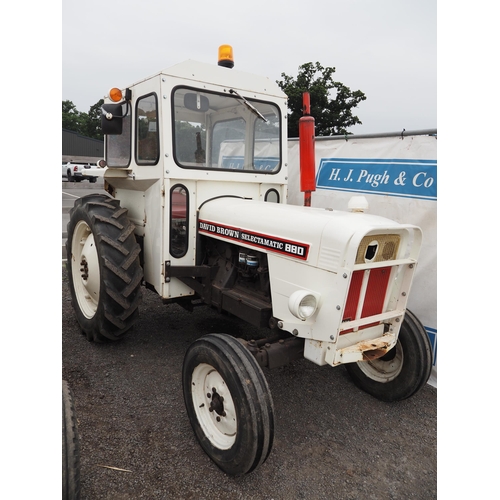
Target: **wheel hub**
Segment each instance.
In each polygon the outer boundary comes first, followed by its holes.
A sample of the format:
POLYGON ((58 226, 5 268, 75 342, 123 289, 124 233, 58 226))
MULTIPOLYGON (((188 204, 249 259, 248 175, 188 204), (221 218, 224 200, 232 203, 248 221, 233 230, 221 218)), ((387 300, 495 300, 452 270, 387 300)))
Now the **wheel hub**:
POLYGON ((89 274, 88 264, 85 258, 84 257, 80 263, 80 264, 82 267, 80 270, 82 274, 81 275, 82 280, 87 281, 89 276, 88 272, 89 274))
POLYGON ((234 443, 236 439, 237 425, 235 404, 224 380, 218 371, 210 365, 202 363, 194 369, 192 376, 192 393, 193 405, 199 422, 204 433, 213 445, 220 449, 229 449, 234 443))
POLYGON ((401 372, 404 362, 404 353, 399 339, 395 346, 385 355, 377 359, 369 361, 359 362, 358 366, 364 374, 376 382, 387 383, 395 379, 401 372))
POLYGON ((95 315, 99 302, 100 282, 99 259, 93 233, 88 225, 85 221, 80 220, 75 227, 72 240, 72 273, 75 293, 80 309, 86 318, 90 319, 95 315))
POLYGON ((223 406, 224 398, 218 394, 215 386, 212 390, 212 394, 208 393, 207 396, 211 401, 209 408, 210 413, 211 412, 215 411, 219 416, 226 417, 226 413, 224 410, 224 404, 223 406))

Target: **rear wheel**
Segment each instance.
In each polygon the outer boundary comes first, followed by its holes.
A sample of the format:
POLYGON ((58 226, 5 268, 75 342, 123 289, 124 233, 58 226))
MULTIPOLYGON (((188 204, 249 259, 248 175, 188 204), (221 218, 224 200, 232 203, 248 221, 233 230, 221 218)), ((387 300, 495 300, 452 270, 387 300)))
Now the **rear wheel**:
POLYGON ((79 437, 72 394, 67 382, 63 380, 62 385, 62 496, 63 500, 78 500, 80 496, 80 450, 79 437))
POLYGON ((405 399, 410 397, 420 390, 428 381, 432 368, 432 351, 430 341, 424 327, 418 319, 411 311, 407 310, 399 334, 397 344, 386 354, 382 357, 374 360, 346 364, 345 367, 354 383, 360 388, 378 399, 385 401, 396 401, 405 399))
POLYGON ((127 210, 120 207, 119 201, 100 194, 94 194, 78 199, 70 213, 70 221, 68 225, 68 238, 66 243, 68 276, 73 305, 79 324, 88 339, 96 341, 117 340, 134 324, 138 317, 138 306, 141 299, 141 284, 143 275, 139 260, 140 247, 136 241, 134 233, 134 226, 127 217, 127 210))
POLYGON ((274 410, 272 398, 264 374, 255 359, 239 341, 229 335, 221 334, 207 335, 196 341, 188 348, 183 365, 183 390, 186 409, 195 434, 203 449, 219 468, 231 476, 239 476, 253 471, 267 459, 272 448, 274 432, 274 410))

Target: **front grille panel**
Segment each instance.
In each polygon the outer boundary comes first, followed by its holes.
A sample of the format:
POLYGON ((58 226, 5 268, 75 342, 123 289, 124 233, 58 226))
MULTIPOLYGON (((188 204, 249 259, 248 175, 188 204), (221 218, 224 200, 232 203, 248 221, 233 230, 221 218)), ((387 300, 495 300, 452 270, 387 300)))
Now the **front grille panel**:
MULTIPOLYGON (((391 273, 391 267, 385 267, 368 270, 354 271, 351 281, 343 317, 342 321, 346 322, 369 317, 382 313, 384 307, 389 280, 391 273)), ((359 327, 359 329, 364 329, 375 325, 378 323, 370 323, 359 327)), ((346 334, 352 332, 353 328, 341 332, 341 334, 346 334)))

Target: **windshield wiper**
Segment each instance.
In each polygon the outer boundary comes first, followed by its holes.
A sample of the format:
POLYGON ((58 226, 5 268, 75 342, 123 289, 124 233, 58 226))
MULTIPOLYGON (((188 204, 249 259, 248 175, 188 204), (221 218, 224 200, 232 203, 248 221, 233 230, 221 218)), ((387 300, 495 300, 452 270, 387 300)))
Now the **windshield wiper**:
POLYGON ((251 104, 242 96, 237 92, 233 89, 229 89, 229 93, 234 94, 242 100, 246 106, 265 122, 268 123, 268 120, 251 104))

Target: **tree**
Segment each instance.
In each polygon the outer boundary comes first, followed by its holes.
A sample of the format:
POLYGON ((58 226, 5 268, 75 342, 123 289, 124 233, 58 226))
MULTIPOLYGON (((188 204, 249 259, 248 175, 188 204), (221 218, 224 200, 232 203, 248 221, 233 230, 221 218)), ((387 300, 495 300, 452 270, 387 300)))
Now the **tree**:
POLYGON ((276 82, 279 86, 288 96, 288 137, 299 137, 298 123, 303 113, 303 92, 310 92, 311 114, 315 119, 316 135, 320 136, 341 135, 348 134, 347 127, 362 123, 359 118, 352 113, 360 102, 366 100, 365 94, 359 90, 353 92, 346 86, 340 82, 333 81, 332 76, 336 69, 332 67, 324 67, 318 62, 314 63, 310 62, 299 66, 297 78, 281 73, 282 80, 276 82))
POLYGON ((101 98, 97 103, 91 106, 88 113, 78 111, 72 101, 66 100, 62 102, 62 128, 68 130, 76 132, 86 137, 103 140, 103 135, 101 127, 101 107, 105 101, 101 98))
POLYGON ((96 139, 103 140, 103 135, 101 127, 101 108, 104 103, 104 99, 100 99, 97 103, 92 106, 87 114, 82 113, 85 117, 82 132, 82 134, 88 137, 96 139))
POLYGON ((82 120, 81 113, 77 110, 75 105, 70 100, 62 101, 62 128, 68 130, 76 132, 80 132, 82 124, 82 120))

